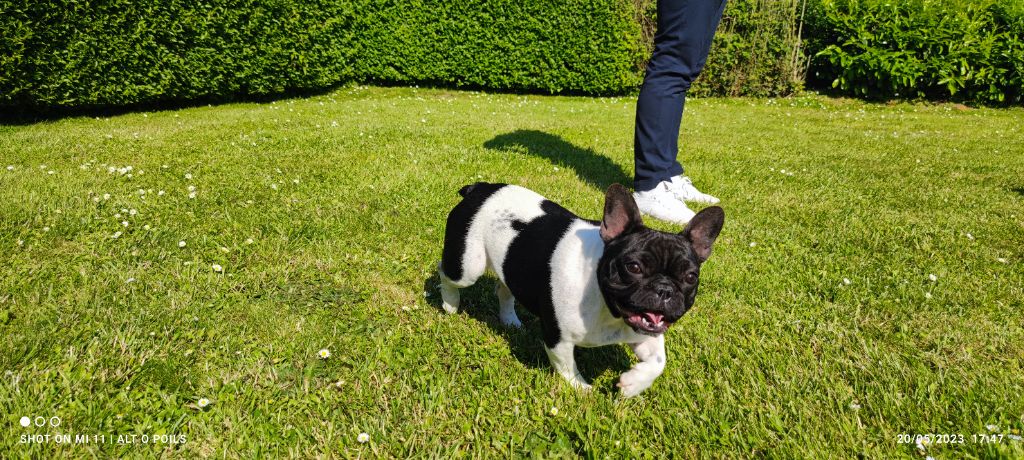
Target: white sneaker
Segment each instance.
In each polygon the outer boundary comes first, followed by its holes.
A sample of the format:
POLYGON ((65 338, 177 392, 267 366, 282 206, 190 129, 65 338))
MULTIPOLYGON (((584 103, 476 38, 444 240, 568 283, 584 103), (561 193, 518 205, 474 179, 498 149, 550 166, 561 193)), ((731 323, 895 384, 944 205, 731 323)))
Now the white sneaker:
POLYGON ((633 195, 639 209, 644 214, 665 221, 682 225, 690 221, 696 213, 691 210, 672 193, 669 181, 661 181, 653 190, 636 192, 633 195))
POLYGON ((669 185, 669 189, 679 200, 710 204, 717 204, 720 200, 713 196, 701 192, 693 186, 691 179, 686 176, 675 176, 671 178, 669 185))

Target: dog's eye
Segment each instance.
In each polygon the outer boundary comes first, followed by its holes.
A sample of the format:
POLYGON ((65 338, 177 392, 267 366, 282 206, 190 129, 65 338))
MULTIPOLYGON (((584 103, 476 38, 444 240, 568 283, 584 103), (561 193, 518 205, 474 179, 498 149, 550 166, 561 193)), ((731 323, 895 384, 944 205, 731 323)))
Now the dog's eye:
POLYGON ((634 262, 630 262, 625 265, 626 269, 629 273, 635 274, 639 274, 642 272, 641 268, 639 264, 634 262))
POLYGON ((687 273, 684 277, 684 281, 688 284, 694 284, 698 281, 698 277, 696 273, 687 273))

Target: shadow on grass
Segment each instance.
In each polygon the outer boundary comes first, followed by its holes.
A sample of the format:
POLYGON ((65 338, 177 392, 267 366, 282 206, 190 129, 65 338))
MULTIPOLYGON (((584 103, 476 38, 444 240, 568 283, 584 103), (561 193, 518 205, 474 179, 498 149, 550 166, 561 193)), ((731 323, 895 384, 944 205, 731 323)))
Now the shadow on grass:
MULTIPOLYGON (((467 316, 486 325, 495 333, 505 339, 513 356, 520 362, 529 368, 546 370, 552 372, 542 339, 542 334, 539 320, 520 306, 516 309, 523 324, 523 328, 512 328, 501 323, 498 317, 498 304, 495 292, 496 280, 492 275, 484 275, 472 286, 461 290, 461 303, 458 314, 467 316)), ((610 393, 616 391, 614 385, 617 381, 617 375, 629 369, 631 365, 630 358, 624 348, 616 345, 597 348, 576 348, 577 367, 588 382, 593 383, 594 379, 608 371, 614 371, 616 377, 605 385, 594 385, 598 391, 610 393)), ((426 301, 441 314, 447 314, 441 306, 441 297, 438 287, 439 277, 435 274, 424 282, 423 290, 430 294, 426 301)))
POLYGON ((486 149, 523 153, 547 159, 555 166, 570 168, 584 181, 602 191, 615 182, 628 186, 632 186, 632 179, 623 168, 605 156, 594 151, 576 146, 556 135, 534 130, 518 130, 510 133, 499 135, 483 144, 486 149))
POLYGON ((240 103, 267 103, 277 101, 326 95, 347 85, 342 84, 318 88, 307 88, 293 89, 271 94, 240 94, 217 96, 203 96, 190 99, 182 98, 170 98, 122 105, 114 104, 91 104, 71 106, 54 106, 41 104, 23 103, 0 104, 0 126, 17 126, 61 120, 66 118, 83 117, 114 117, 133 113, 182 110, 199 107, 240 103))
POLYGON ((1012 191, 1023 197, 1024 197, 1024 187, 1015 187, 1010 189, 1012 190, 1012 191))

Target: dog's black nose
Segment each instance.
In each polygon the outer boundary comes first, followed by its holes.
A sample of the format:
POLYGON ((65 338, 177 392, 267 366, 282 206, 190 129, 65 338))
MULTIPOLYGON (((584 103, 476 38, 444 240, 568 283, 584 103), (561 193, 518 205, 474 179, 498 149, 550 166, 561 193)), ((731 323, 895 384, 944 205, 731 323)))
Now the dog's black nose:
POLYGON ((662 287, 657 287, 655 291, 658 296, 661 300, 668 300, 672 295, 673 291, 670 287, 660 286, 662 287))

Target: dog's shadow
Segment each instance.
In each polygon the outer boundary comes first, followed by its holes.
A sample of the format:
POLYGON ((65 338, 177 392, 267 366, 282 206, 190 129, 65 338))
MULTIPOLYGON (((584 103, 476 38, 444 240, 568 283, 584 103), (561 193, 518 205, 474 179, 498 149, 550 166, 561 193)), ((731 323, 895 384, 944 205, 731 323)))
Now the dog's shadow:
MULTIPOLYGON (((498 301, 495 293, 496 281, 492 274, 483 276, 472 286, 460 290, 461 300, 458 314, 468 316, 486 325, 508 342, 511 354, 520 362, 529 368, 550 370, 550 366, 542 339, 542 334, 539 320, 517 304, 517 313, 524 327, 518 328, 503 325, 498 317, 498 301)), ((596 348, 576 348, 575 355, 578 369, 585 379, 594 385, 597 390, 610 393, 614 391, 618 375, 630 368, 631 362, 629 355, 621 344, 596 348), (609 371, 615 373, 615 378, 610 380, 601 378, 599 382, 593 381, 609 371)), ((438 286, 440 281, 436 273, 424 281, 423 291, 428 293, 427 302, 441 314, 447 314, 441 306, 441 298, 438 286)))

